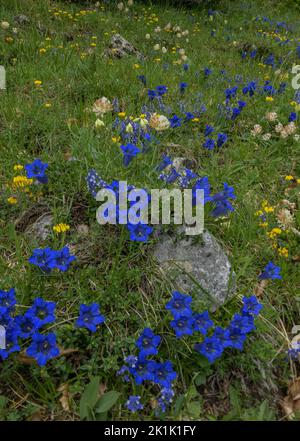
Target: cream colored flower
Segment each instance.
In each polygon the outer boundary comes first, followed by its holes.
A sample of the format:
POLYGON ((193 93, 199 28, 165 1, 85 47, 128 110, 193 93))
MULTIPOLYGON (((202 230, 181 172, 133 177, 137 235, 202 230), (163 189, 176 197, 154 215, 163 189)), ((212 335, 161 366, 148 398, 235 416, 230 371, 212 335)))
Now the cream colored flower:
POLYGON ((10 26, 10 24, 6 21, 2 21, 1 24, 1 28, 5 30, 7 30, 10 26))
POLYGON ((276 112, 267 112, 265 116, 268 121, 276 121, 277 117, 278 117, 276 112))
POLYGON ((288 134, 289 135, 290 135, 294 134, 297 129, 297 128, 294 122, 291 122, 285 126, 285 129, 288 134))
POLYGON ((266 133, 262 135, 262 139, 265 141, 266 141, 270 140, 272 135, 270 134, 272 133, 266 133))
POLYGON ((149 122, 149 126, 157 131, 162 131, 166 130, 170 127, 170 123, 168 119, 168 118, 163 115, 160 115, 156 113, 153 113, 150 118, 149 122))
POLYGON ((94 125, 95 129, 98 130, 105 126, 105 124, 101 119, 97 118, 94 125))
POLYGON ((262 131, 262 127, 258 124, 257 124, 255 125, 254 126, 252 131, 251 129, 251 133, 254 137, 255 136, 259 135, 262 131))
POLYGON ((120 11, 124 9, 124 4, 121 2, 120 1, 117 5, 117 7, 120 11))
POLYGON ((286 138, 289 136, 288 132, 287 132, 285 127, 284 127, 280 134, 281 138, 285 139, 286 138))
POLYGON ((94 102, 92 110, 97 116, 100 115, 102 115, 113 110, 113 107, 111 103, 106 97, 102 97, 94 102))
POLYGON ((158 25, 154 30, 154 32, 158 33, 161 32, 161 29, 158 25))
POLYGON ((150 39, 151 38, 150 34, 146 34, 145 37, 146 39, 150 39))
POLYGON ((279 123, 275 126, 275 132, 277 133, 281 133, 284 128, 283 124, 279 123))
POLYGON ((167 48, 166 47, 162 47, 162 53, 165 53, 163 54, 167 53, 167 48))
POLYGON ((161 50, 160 49, 160 44, 155 44, 153 48, 155 51, 161 50))

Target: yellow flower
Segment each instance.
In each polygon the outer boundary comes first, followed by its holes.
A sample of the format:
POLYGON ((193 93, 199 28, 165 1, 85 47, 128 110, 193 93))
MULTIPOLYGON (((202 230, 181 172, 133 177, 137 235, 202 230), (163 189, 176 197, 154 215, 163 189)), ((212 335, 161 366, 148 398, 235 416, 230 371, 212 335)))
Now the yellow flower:
POLYGON ((17 199, 14 197, 9 197, 7 200, 8 203, 13 205, 16 204, 17 204, 17 199))
POLYGON ((49 108, 53 105, 50 103, 45 103, 44 106, 45 108, 49 108))
POLYGON ((288 258, 289 254, 289 252, 287 248, 285 247, 279 247, 277 250, 280 256, 287 258, 288 258))
POLYGON ((300 184, 300 179, 297 179, 297 184, 300 184))
POLYGON ((120 139, 120 136, 116 136, 118 137, 114 137, 110 138, 112 139, 112 142, 116 143, 120 141, 121 137, 120 139))
POLYGON ((200 120, 201 119, 196 117, 192 119, 192 122, 199 122, 200 120))
POLYGON ((34 82, 35 86, 40 86, 42 83, 42 81, 40 80, 35 80, 34 82))
POLYGON ((280 235, 282 231, 280 228, 273 228, 271 231, 267 232, 267 236, 272 239, 276 238, 278 234, 279 235, 280 235))
POLYGON ((285 175, 285 180, 290 181, 294 180, 294 177, 291 175, 287 175, 286 177, 285 175))
POLYGON ((135 69, 139 69, 140 67, 140 65, 138 64, 134 64, 133 67, 135 69))
POLYGON ((120 118, 125 118, 126 116, 126 112, 119 112, 118 115, 120 118))
POLYGON ((13 169, 15 170, 13 171, 23 170, 24 169, 23 165, 17 164, 15 165, 14 165, 13 169))
POLYGON ((60 223, 53 226, 53 231, 58 234, 61 233, 67 232, 70 228, 70 226, 68 224, 60 223))
POLYGON ((270 96, 267 96, 266 99, 267 102, 271 102, 274 101, 274 98, 270 96))
POLYGON ((46 53, 46 49, 44 48, 40 48, 39 50, 40 54, 42 54, 46 53))
POLYGON ((258 224, 260 225, 259 226, 263 228, 267 228, 268 226, 268 222, 262 222, 258 224))
MULTIPOLYGON (((18 175, 18 176, 13 177, 12 188, 14 189, 23 188, 28 186, 32 184, 33 183, 33 179, 29 179, 25 176, 18 175)), ((26 192, 26 189, 25 190, 26 192)))

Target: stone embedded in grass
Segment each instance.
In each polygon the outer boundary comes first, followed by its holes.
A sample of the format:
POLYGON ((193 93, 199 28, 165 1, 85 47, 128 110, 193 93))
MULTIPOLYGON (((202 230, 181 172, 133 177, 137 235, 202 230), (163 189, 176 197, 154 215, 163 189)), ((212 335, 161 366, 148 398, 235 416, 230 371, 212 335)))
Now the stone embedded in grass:
POLYGON ((112 36, 110 44, 106 51, 107 55, 112 57, 121 58, 128 55, 134 55, 142 59, 144 58, 143 54, 140 53, 129 41, 124 38, 119 34, 116 34, 112 36))
POLYGON ((206 231, 202 234, 200 241, 190 236, 186 236, 177 240, 173 235, 159 233, 158 242, 155 247, 154 256, 159 263, 162 271, 172 278, 172 274, 174 274, 173 280, 180 291, 186 293, 197 292, 201 298, 209 300, 216 306, 224 304, 235 292, 235 273, 231 271, 231 265, 225 252, 213 235, 206 231))
POLYGON ((14 21, 19 25, 21 26, 26 25, 30 23, 30 19, 25 15, 23 14, 19 14, 14 17, 14 21))

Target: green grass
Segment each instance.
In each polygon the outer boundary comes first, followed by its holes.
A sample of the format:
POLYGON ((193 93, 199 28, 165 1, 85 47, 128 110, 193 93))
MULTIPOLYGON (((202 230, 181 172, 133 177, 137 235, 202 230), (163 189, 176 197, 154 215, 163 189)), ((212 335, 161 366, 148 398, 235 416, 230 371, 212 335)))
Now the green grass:
MULTIPOLYGON (((62 2, 3 0, 0 9, 0 20, 10 22, 9 30, 0 29, 0 63, 6 67, 7 89, 0 92, 0 175, 1 179, 0 244, 0 289, 15 287, 20 311, 24 311, 38 295, 57 302, 57 321, 53 326, 61 347, 77 349, 70 354, 51 361, 42 370, 35 363, 25 364, 15 353, 2 363, 0 393, 7 401, 0 413, 2 419, 18 420, 29 419, 38 414, 40 419, 78 419, 80 398, 87 384, 95 376, 110 390, 117 390, 121 395, 117 403, 107 414, 109 420, 154 419, 154 411, 148 403, 157 396, 158 389, 152 386, 134 389, 146 403, 141 415, 131 415, 123 405, 132 392, 132 383, 124 384, 116 374, 123 362, 123 357, 134 351, 136 339, 146 325, 162 336, 160 357, 172 360, 177 373, 175 405, 162 417, 168 420, 188 419, 284 419, 279 402, 286 394, 288 381, 297 375, 297 366, 289 364, 285 359, 293 325, 299 324, 299 237, 291 232, 285 235, 284 244, 290 251, 287 259, 278 255, 255 215, 264 199, 276 208, 284 198, 295 204, 295 228, 300 228, 299 203, 299 186, 292 187, 284 178, 289 174, 299 179, 299 143, 291 137, 264 141, 250 134, 254 124, 261 124, 267 132, 270 124, 263 118, 267 111, 276 111, 281 121, 287 122, 294 94, 291 84, 291 66, 299 63, 295 49, 300 36, 296 31, 287 34, 293 41, 288 45, 280 45, 271 38, 263 36, 257 31, 273 29, 254 19, 259 15, 295 24, 295 10, 288 8, 277 10, 271 2, 222 2, 221 11, 210 21, 204 9, 176 9, 170 6, 135 4, 128 13, 121 13, 113 7, 102 6, 86 14, 87 4, 62 2), (173 156, 185 156, 196 160, 198 174, 209 177, 214 192, 221 191, 223 181, 234 186, 236 195, 235 210, 224 222, 207 217, 206 226, 225 247, 237 276, 237 295, 212 316, 219 325, 226 324, 241 305, 241 296, 253 294, 258 282, 257 276, 269 260, 281 266, 283 281, 269 282, 260 299, 264 306, 262 317, 257 320, 257 331, 248 339, 243 352, 228 351, 211 367, 193 351, 194 337, 177 341, 168 323, 170 319, 164 307, 174 286, 172 280, 163 278, 151 256, 152 244, 137 244, 129 241, 126 229, 98 225, 95 218, 97 204, 87 192, 85 178, 89 169, 95 168, 104 180, 123 179, 138 187, 156 188, 159 184, 155 167, 166 150, 173 156), (96 99, 105 96, 111 100, 117 97, 127 115, 139 116, 143 105, 147 102, 147 90, 136 77, 141 74, 146 76, 149 89, 165 83, 169 88, 165 103, 179 113, 178 82, 185 81, 189 84, 184 98, 188 108, 193 108, 199 93, 207 108, 200 121, 158 135, 159 142, 124 169, 119 147, 110 140, 117 133, 111 128, 114 117, 110 114, 104 115, 105 127, 97 133, 94 128, 95 115, 89 111, 96 99), (254 94, 235 123, 218 116, 217 105, 224 102, 224 90, 234 83, 235 75, 242 75, 243 83, 256 78, 262 85, 266 74, 277 89, 285 74, 289 75, 285 94, 276 95, 273 102, 266 102, 265 95, 254 94), (15 193, 6 186, 18 172, 13 171, 14 165, 31 163, 36 157, 49 163, 49 183, 41 193, 33 186, 34 199, 19 193, 17 205, 7 204, 7 198, 15 193), (34 248, 48 246, 57 249, 68 243, 78 260, 68 272, 45 275, 27 262, 34 248), (43 243, 16 226, 19 219, 41 205, 53 214, 55 224, 62 221, 71 225, 70 233, 60 236, 53 234, 43 243), (73 327, 80 303, 99 302, 107 322, 93 335, 73 327), (131 56, 116 60, 102 56, 114 31, 118 32, 136 46, 146 57, 143 62, 131 56), (240 49, 248 44, 257 46, 260 50, 284 58, 281 73, 260 64, 261 60, 241 59, 240 49), (202 146, 204 124, 211 124, 219 131, 226 131, 229 142, 221 149, 208 152, 202 146), (179 38, 173 33, 153 31, 156 26, 163 27, 169 22, 189 31, 189 36, 179 38), (172 62, 180 57, 171 50, 177 46, 185 49, 190 68, 187 72, 172 62), (70 411, 61 409, 59 386, 68 383, 70 411), (21 13, 30 17, 31 25, 19 26, 14 23, 13 17, 21 13), (156 43, 168 48, 166 55, 152 50, 156 43), (233 82, 227 83, 219 72, 224 68, 233 82), (203 74, 204 67, 210 67, 214 72, 206 79, 203 74), (88 235, 78 231, 78 225, 88 225, 88 235), (41 87, 35 87, 34 80, 42 81, 41 87), (159 20, 148 19, 154 12, 159 20), (178 147, 164 147, 172 142, 178 147)), ((194 296, 194 308, 200 311, 208 306, 194 296)), ((277 226, 276 214, 270 214, 269 228, 277 226)))

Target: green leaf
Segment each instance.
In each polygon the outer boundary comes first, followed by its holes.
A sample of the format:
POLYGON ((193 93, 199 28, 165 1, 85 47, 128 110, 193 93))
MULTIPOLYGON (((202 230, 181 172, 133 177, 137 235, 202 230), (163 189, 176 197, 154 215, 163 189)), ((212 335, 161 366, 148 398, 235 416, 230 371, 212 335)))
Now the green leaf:
POLYGON ((183 406, 185 400, 185 396, 186 395, 183 394, 179 395, 177 399, 176 399, 174 411, 174 415, 176 418, 179 414, 183 406))
POLYGON ((98 400, 96 407, 95 405, 95 413, 100 414, 104 413, 111 409, 117 401, 120 395, 120 393, 116 391, 110 391, 106 393, 98 400))
POLYGON ((91 416, 91 412, 95 406, 98 400, 99 396, 99 384, 100 380, 99 377, 94 377, 91 381, 87 386, 82 395, 80 402, 80 418, 83 419, 89 419, 91 416))

